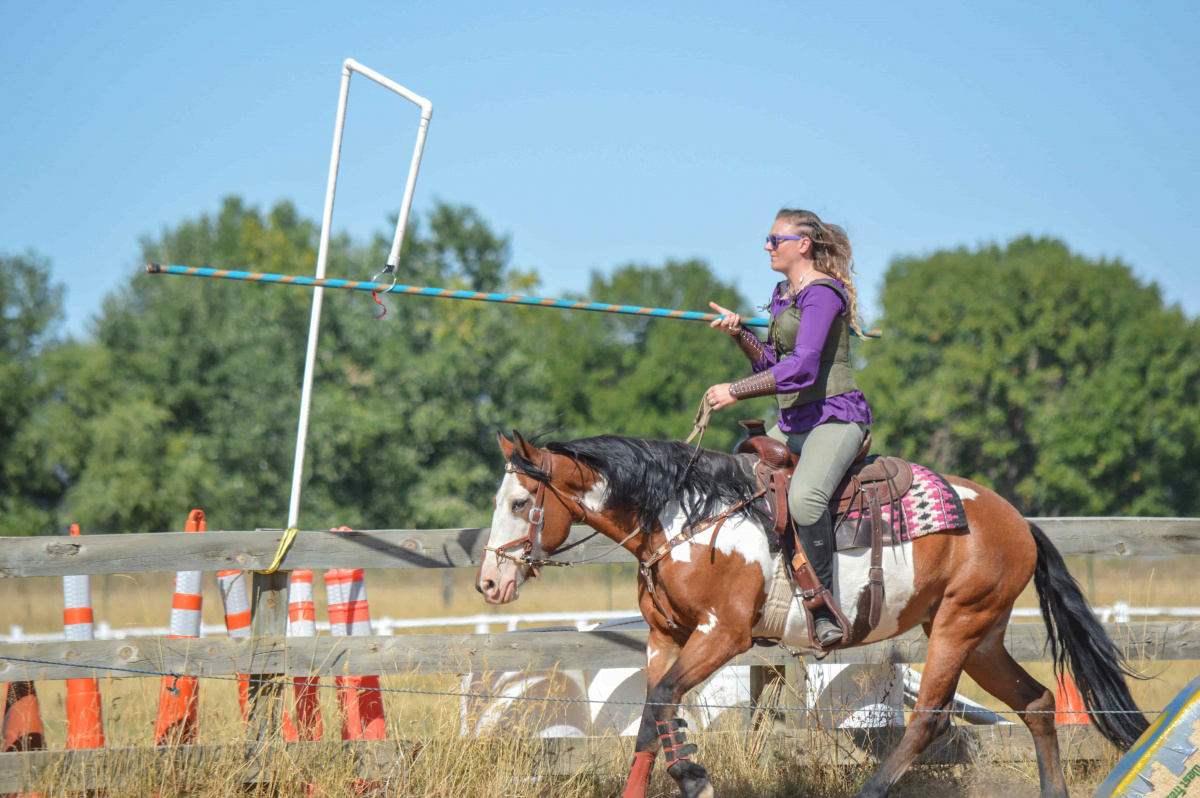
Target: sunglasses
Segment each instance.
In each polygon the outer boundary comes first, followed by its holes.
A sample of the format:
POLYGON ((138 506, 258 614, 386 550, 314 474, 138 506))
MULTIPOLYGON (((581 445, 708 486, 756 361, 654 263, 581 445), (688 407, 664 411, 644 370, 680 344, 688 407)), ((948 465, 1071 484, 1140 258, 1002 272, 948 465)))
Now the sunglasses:
POLYGON ((775 250, 777 249, 781 241, 796 240, 800 240, 809 237, 807 236, 794 236, 769 234, 766 238, 766 241, 770 248, 770 249, 775 250))

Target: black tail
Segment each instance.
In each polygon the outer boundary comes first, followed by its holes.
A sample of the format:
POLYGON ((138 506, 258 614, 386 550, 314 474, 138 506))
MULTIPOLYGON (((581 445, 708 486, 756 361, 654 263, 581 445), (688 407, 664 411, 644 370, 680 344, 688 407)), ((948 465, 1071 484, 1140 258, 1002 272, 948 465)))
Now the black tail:
POLYGON ((1068 669, 1088 710, 1102 713, 1091 715, 1092 722, 1101 734, 1123 750, 1131 747, 1149 725, 1132 698, 1125 678, 1147 678, 1133 672, 1124 655, 1107 635, 1091 609, 1078 584, 1069 572, 1059 552, 1037 526, 1030 524, 1038 552, 1034 581, 1047 631, 1048 643, 1053 657, 1055 673, 1060 676, 1068 669), (1103 714, 1114 710, 1118 714, 1103 714))

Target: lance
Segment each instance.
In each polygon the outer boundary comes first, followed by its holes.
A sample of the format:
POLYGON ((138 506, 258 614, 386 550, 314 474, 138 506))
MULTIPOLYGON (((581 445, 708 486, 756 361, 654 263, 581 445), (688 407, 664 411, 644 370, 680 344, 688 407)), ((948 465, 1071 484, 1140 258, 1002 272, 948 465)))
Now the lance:
MULTIPOLYGON (((280 284, 314 288, 318 287, 369 292, 379 295, 398 294, 566 309, 651 317, 710 322, 723 316, 717 314, 692 311, 545 298, 512 294, 500 294, 372 282, 231 270, 171 265, 147 264, 147 273, 190 276, 270 284, 280 284)), ((771 320, 763 318, 742 318, 742 324, 749 327, 766 328, 771 320)), ((882 334, 877 330, 865 330, 862 338, 879 338, 882 334)))

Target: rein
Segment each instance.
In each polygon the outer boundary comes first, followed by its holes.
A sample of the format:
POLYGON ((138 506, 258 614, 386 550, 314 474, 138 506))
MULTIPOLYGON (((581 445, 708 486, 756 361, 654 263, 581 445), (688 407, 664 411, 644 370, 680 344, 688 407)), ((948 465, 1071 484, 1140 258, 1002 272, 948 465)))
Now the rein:
POLYGON ((754 495, 738 502, 717 515, 702 521, 689 528, 683 529, 668 539, 660 546, 644 561, 639 561, 639 569, 655 606, 666 620, 669 627, 675 629, 678 625, 669 611, 659 600, 655 586, 654 574, 658 563, 663 559, 675 548, 710 528, 714 528, 713 534, 710 540, 710 549, 714 546, 721 527, 729 517, 765 495, 765 488, 760 488, 754 495))
POLYGON ((704 531, 715 526, 713 537, 711 545, 715 545, 716 535, 726 520, 731 516, 765 495, 765 488, 760 488, 756 493, 746 499, 740 501, 713 517, 703 520, 692 527, 683 529, 659 546, 649 558, 642 564, 642 568, 651 568, 668 555, 673 549, 704 531))

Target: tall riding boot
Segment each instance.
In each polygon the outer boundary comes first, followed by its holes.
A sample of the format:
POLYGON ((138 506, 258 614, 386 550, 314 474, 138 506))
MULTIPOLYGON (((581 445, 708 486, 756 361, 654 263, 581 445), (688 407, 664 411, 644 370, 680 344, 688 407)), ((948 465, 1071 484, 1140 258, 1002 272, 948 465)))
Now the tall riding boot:
MULTIPOLYGON (((798 535, 815 577, 822 587, 829 591, 829 601, 833 601, 833 559, 836 547, 832 519, 827 508, 815 524, 803 526, 797 525, 798 535)), ((813 611, 816 638, 823 648, 840 642, 843 633, 832 611, 827 606, 821 606, 813 611)))

